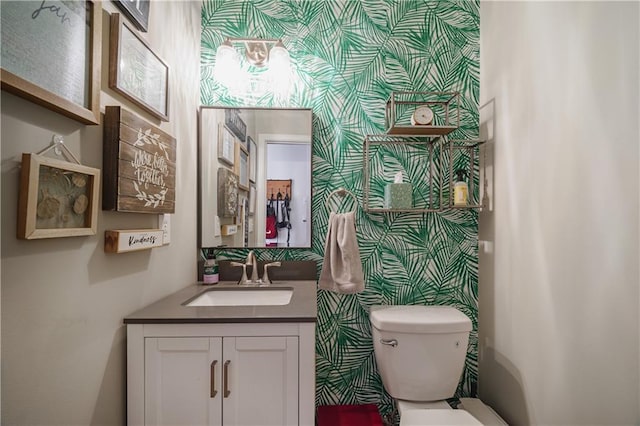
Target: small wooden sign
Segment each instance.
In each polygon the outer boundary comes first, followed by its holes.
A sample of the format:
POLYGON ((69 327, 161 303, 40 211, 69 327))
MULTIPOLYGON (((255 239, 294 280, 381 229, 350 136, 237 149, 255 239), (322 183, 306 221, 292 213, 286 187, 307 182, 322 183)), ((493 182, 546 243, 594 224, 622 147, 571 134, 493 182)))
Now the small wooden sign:
POLYGON ((103 210, 157 214, 174 213, 175 207, 176 139, 128 111, 118 106, 105 106, 103 153, 103 210))
POLYGON ((238 229, 238 226, 234 224, 230 224, 228 225, 224 225, 222 226, 222 230, 221 232, 223 236, 228 236, 236 234, 238 229))
POLYGON ((110 253, 120 253, 141 250, 150 249, 155 247, 159 247, 163 245, 163 229, 151 229, 149 230, 109 230, 105 231, 105 236, 104 251, 110 253))

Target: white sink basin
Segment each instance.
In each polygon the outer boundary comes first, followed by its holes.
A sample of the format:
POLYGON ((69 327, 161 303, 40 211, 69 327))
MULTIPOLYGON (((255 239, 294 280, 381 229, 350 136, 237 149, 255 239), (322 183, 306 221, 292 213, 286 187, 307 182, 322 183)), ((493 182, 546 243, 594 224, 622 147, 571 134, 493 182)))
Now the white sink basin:
POLYGON ((293 290, 292 288, 281 288, 218 288, 209 290, 187 303, 186 306, 241 306, 286 305, 290 302, 293 290))

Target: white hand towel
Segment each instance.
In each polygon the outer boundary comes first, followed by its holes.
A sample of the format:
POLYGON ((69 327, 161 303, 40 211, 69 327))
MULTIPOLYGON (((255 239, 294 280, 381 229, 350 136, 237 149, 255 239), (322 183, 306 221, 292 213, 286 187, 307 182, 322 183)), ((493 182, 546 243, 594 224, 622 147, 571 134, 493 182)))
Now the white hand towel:
POLYGON ((355 221, 355 212, 337 214, 331 211, 328 224, 328 231, 326 239, 324 259, 319 281, 319 288, 340 293, 357 293, 364 290, 364 278, 356 234, 355 221))

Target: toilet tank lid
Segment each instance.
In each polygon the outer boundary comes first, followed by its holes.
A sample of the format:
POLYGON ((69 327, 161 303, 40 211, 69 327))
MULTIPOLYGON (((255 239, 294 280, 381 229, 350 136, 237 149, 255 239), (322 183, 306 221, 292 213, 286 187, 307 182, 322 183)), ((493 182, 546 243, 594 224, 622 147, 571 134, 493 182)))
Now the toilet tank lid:
POLYGON ((472 328, 472 322, 466 315, 454 307, 448 306, 399 305, 392 306, 388 305, 371 305, 370 320, 373 326, 379 330, 412 333, 436 333, 469 332, 472 328))

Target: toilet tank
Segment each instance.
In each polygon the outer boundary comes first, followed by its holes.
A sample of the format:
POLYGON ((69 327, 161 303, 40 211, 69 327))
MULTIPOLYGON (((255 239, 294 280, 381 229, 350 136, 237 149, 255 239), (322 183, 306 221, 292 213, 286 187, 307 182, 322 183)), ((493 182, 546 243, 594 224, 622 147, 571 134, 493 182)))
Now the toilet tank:
POLYGON ((472 328, 471 320, 464 314, 455 308, 446 306, 413 306, 371 306, 370 317, 376 362, 384 387, 391 396, 397 399, 416 401, 434 401, 453 397, 462 373, 466 357, 469 335, 472 328))

